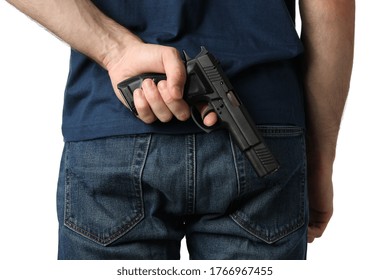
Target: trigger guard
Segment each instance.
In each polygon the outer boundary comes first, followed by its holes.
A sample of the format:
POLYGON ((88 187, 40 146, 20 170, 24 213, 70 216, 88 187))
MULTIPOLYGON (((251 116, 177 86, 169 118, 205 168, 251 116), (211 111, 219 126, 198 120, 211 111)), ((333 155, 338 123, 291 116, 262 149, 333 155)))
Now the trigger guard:
MULTIPOLYGON (((204 125, 202 116, 199 111, 195 106, 191 106, 191 114, 192 118, 196 125, 204 131, 208 133, 213 132, 211 131, 215 130, 218 125, 208 126, 204 125)), ((204 114, 204 116, 213 111, 213 109, 209 107, 207 111, 204 114)))

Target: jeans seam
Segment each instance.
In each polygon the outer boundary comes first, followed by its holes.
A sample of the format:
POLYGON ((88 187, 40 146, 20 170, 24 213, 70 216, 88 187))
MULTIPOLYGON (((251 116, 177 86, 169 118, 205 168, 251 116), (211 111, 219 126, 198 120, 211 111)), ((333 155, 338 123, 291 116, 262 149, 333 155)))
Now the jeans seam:
POLYGON ((64 186, 65 184, 64 195, 65 202, 64 205, 64 211, 63 209, 64 214, 63 225, 66 225, 66 218, 68 215, 71 209, 69 195, 70 197, 70 193, 69 188, 70 188, 69 184, 70 180, 69 173, 68 169, 66 168, 68 160, 70 142, 66 142, 65 145, 65 156, 64 167, 65 179, 64 186))
POLYGON ((241 191, 241 182, 239 174, 238 166, 237 161, 237 156, 235 150, 235 144, 233 143, 231 134, 229 132, 230 148, 231 146, 232 155, 233 159, 234 169, 236 173, 237 185, 237 195, 239 195, 241 191))
MULTIPOLYGON (((134 184, 137 189, 138 189, 140 197, 137 204, 138 209, 141 209, 141 212, 136 216, 135 220, 135 224, 139 222, 144 216, 145 215, 143 203, 143 192, 142 181, 143 173, 145 168, 146 162, 149 152, 152 135, 150 133, 147 138, 146 145, 146 146, 143 153, 143 158, 142 163, 139 167, 139 172, 138 177, 134 177, 134 184)), ((131 170, 135 169, 135 166, 137 166, 134 161, 139 158, 133 156, 133 162, 131 166, 131 170)), ((140 141, 136 141, 137 145, 140 141)), ((136 151, 139 149, 137 148, 134 150, 136 151)), ((134 174, 136 174, 135 172, 134 170, 134 174)))
POLYGON ((196 182, 195 178, 196 174, 196 136, 193 134, 191 134, 186 137, 187 144, 186 159, 186 172, 187 172, 186 176, 187 180, 186 185, 186 215, 193 214, 195 210, 195 196, 196 182))

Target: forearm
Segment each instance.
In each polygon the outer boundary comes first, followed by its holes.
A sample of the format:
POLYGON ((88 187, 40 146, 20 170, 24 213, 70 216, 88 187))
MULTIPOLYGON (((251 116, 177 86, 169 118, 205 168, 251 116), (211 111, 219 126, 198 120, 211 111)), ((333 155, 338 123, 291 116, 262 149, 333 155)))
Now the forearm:
POLYGON ((326 168, 330 167, 333 163, 340 124, 349 88, 353 60, 355 0, 300 0, 300 6, 302 21, 302 38, 305 48, 304 75, 308 137, 308 148, 312 160, 326 168))
POLYGON ((88 0, 31 0, 27 1, 19 0, 6 0, 11 4, 53 33, 58 37, 67 43, 73 48, 88 56, 107 69, 109 63, 114 63, 116 58, 113 57, 120 52, 125 46, 125 44, 130 44, 134 42, 140 41, 138 38, 126 29, 109 18, 96 8, 96 6, 88 0))
POLYGON ((139 118, 148 124, 158 119, 164 122, 170 120, 173 115, 180 120, 187 120, 190 115, 189 107, 182 97, 186 77, 185 68, 178 51, 172 47, 144 43, 141 39, 119 24, 105 15, 89 0, 6 0, 11 4, 46 28, 67 43, 73 48, 93 59, 108 71, 115 95, 126 105, 116 85, 127 78, 149 72, 166 73, 167 78, 158 89, 149 79, 134 99, 138 106, 139 118))

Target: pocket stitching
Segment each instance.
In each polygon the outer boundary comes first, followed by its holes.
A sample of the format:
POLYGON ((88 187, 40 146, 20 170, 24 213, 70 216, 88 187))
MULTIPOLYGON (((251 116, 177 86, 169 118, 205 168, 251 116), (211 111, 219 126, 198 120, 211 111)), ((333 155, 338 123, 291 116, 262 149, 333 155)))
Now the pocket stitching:
POLYGON ((300 213, 297 219, 293 222, 291 226, 281 229, 279 233, 272 235, 267 234, 265 230, 261 229, 256 229, 252 226, 250 222, 248 222, 242 218, 238 215, 247 216, 240 211, 236 211, 236 213, 230 214, 230 216, 234 222, 240 226, 243 229, 254 236, 264 241, 269 244, 271 244, 281 239, 297 230, 302 227, 305 223, 303 212, 303 206, 301 205, 300 213))

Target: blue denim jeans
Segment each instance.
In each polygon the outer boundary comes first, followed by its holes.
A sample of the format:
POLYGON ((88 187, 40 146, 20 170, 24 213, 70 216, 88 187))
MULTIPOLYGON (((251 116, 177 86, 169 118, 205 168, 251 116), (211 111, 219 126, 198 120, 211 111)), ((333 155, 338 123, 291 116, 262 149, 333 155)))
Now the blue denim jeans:
POLYGON ((262 178, 258 177, 245 157, 232 141, 227 131, 222 130, 207 134, 166 135, 156 134, 121 136, 85 141, 65 143, 58 186, 59 259, 179 259, 181 241, 185 235, 190 259, 305 259, 307 244, 306 236, 308 219, 306 185, 306 164, 304 134, 301 128, 268 126, 260 128, 268 146, 282 166, 276 173, 262 178))

